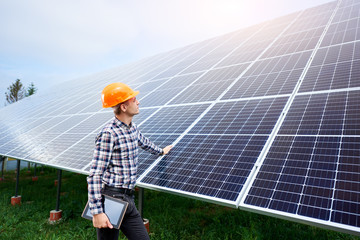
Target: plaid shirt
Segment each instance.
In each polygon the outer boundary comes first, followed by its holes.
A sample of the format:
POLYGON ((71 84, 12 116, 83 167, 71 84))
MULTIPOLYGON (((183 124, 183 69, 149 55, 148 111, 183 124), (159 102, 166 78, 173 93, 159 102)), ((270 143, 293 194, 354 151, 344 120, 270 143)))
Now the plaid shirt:
POLYGON ((135 124, 126 125, 115 117, 113 120, 108 123, 96 137, 94 153, 89 176, 87 177, 88 187, 88 194, 90 209, 93 215, 103 212, 101 201, 101 189, 104 183, 105 184, 112 187, 133 189, 135 185, 137 176, 138 156, 138 146, 154 154, 161 155, 164 151, 153 143, 140 132, 135 124))

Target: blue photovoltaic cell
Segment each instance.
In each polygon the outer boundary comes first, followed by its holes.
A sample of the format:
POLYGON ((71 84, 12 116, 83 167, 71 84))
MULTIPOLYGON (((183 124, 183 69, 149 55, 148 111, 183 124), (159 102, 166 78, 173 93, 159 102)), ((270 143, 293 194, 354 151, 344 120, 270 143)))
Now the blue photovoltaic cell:
POLYGON ((307 29, 303 31, 296 31, 296 29, 288 29, 289 33, 285 35, 279 39, 273 44, 271 48, 266 51, 262 57, 265 58, 282 55, 289 54, 297 52, 310 50, 314 49, 320 37, 324 30, 325 26, 323 26, 313 29, 307 29), (294 30, 295 33, 289 31, 294 30))
POLYGON ((278 134, 305 135, 360 135, 360 91, 352 91, 350 92, 341 92, 317 94, 298 96, 295 99, 278 134))
POLYGON ((228 34, 227 38, 219 37, 204 41, 200 43, 194 44, 198 46, 191 52, 186 56, 168 69, 156 76, 156 78, 162 78, 175 76, 179 74, 185 73, 185 70, 190 66, 200 60, 210 52, 216 48, 222 45, 225 40, 230 37, 228 34))
POLYGON ((190 133, 197 134, 270 134, 273 127, 278 119, 287 100, 287 96, 282 98, 278 98, 255 100, 232 102, 227 102, 215 104, 206 114, 190 131, 190 133))
MULTIPOLYGON (((138 159, 139 163, 138 168, 138 174, 139 176, 143 174, 146 169, 155 161, 159 158, 159 156, 150 154, 150 153, 144 150, 140 149, 139 150, 139 155, 138 159)), ((145 133, 144 135, 153 141, 156 145, 161 147, 162 148, 174 142, 180 135, 173 134, 169 135, 165 134, 160 135, 158 134, 149 134, 145 133)))
POLYGON ((337 4, 337 3, 338 2, 334 1, 319 6, 307 9, 303 12, 300 15, 290 28, 285 32, 285 34, 305 31, 311 29, 317 28, 321 26, 325 26, 328 22, 337 4))
POLYGON ((296 69, 303 69, 308 61, 309 58, 311 54, 311 50, 306 52, 302 52, 283 56, 273 57, 275 58, 262 59, 258 61, 248 70, 244 76, 248 76, 268 74, 276 72, 293 70, 296 69))
POLYGON ((235 49, 231 54, 222 60, 215 66, 217 67, 224 66, 228 66, 254 61, 276 38, 287 26, 299 13, 296 13, 283 17, 281 19, 277 19, 271 22, 273 24, 268 24, 262 28, 260 32, 259 32, 254 35, 243 44, 239 47, 235 49))
POLYGON ((278 136, 273 143, 257 176, 245 200, 245 204, 255 205, 260 207, 282 211, 304 216, 356 226, 360 227, 360 184, 359 179, 360 175, 359 171, 360 163, 359 158, 360 137, 343 137, 291 136, 278 136))
MULTIPOLYGON (((49 159, 49 164, 52 164, 57 165, 60 163, 64 164, 67 168, 76 169, 82 169, 90 163, 90 159, 92 159, 93 155, 94 146, 95 138, 97 134, 96 133, 92 133, 92 134, 86 136, 85 138, 81 139, 72 146, 67 149, 56 157, 49 159)), ((90 164, 87 169, 83 169, 90 172, 90 164)))
POLYGON ((41 119, 45 122, 41 123, 38 121, 33 122, 31 125, 24 125, 24 129, 22 128, 23 126, 18 126, 11 131, 16 134, 8 134, 2 141, 4 144, 0 146, 1 150, 5 154, 12 156, 16 156, 22 159, 27 156, 29 151, 33 150, 34 146, 39 143, 32 140, 47 131, 52 136, 56 136, 60 134, 56 133, 51 133, 50 129, 66 119, 68 117, 57 117, 55 118, 47 118, 41 119), (40 124, 37 126, 33 124, 40 124))
MULTIPOLYGON (((139 113, 133 117, 133 122, 139 126, 144 121, 156 111, 158 110, 158 108, 144 109, 141 106, 141 101, 140 99, 139 113)), ((114 116, 112 113, 112 116, 111 121, 114 116)))
POLYGON ((267 136, 241 136, 209 135, 186 135, 180 142, 175 145, 170 154, 164 157, 142 180, 143 183, 174 189, 186 192, 235 201, 253 166, 265 143, 267 136))
POLYGON ((141 96, 140 94, 139 97, 144 96, 149 93, 153 91, 155 89, 161 86, 167 79, 163 79, 161 80, 157 80, 146 82, 135 88, 134 86, 134 90, 141 92, 141 96))
POLYGON ((107 111, 109 112, 104 112, 95 114, 87 115, 85 120, 80 121, 78 122, 74 122, 73 127, 69 129, 68 129, 67 133, 72 133, 76 134, 81 133, 88 134, 90 128, 91 130, 94 125, 99 126, 98 129, 93 129, 93 133, 99 131, 102 125, 107 122, 113 119, 114 117, 112 111, 107 111))
POLYGON ((88 134, 71 134, 65 133, 60 135, 50 134, 44 134, 32 139, 34 148, 29 151, 27 156, 23 159, 31 160, 33 161, 38 159, 43 162, 48 162, 63 152, 67 149, 71 147, 77 142, 84 138, 88 134))
POLYGON ((141 124, 140 129, 143 133, 147 133, 170 134, 168 133, 176 134, 180 134, 184 132, 205 110, 210 104, 199 104, 197 105, 177 106, 169 107, 165 107, 160 110, 153 115, 150 119, 146 121, 141 124))
POLYGON ((360 42, 354 42, 320 49, 315 56, 313 61, 306 75, 299 91, 300 92, 314 91, 345 88, 352 87, 360 87, 360 42))
POLYGON ((360 17, 358 16, 357 18, 351 19, 347 21, 340 22, 332 24, 329 28, 329 30, 325 36, 324 40, 321 45, 321 47, 332 45, 341 44, 348 42, 351 42, 360 39, 360 32, 357 30, 360 23, 360 17))
POLYGON ((2 134, 0 137, 0 147, 5 144, 11 141, 16 137, 22 134, 30 131, 47 121, 50 119, 42 118, 40 119, 32 119, 24 123, 18 122, 4 122, 3 127, 2 134))
POLYGON ((189 74, 185 75, 177 76, 168 80, 163 80, 163 84, 159 88, 155 89, 148 94, 139 94, 141 107, 148 107, 161 106, 167 103, 177 95, 183 91, 186 87, 190 85, 198 79, 202 73, 195 73, 193 74, 189 74))
POLYGON ((349 92, 348 97, 347 95, 346 113, 344 126, 344 130, 343 134, 346 135, 360 135, 360 123, 359 125, 360 119, 360 91, 355 91, 353 92, 349 92))
POLYGON ((353 13, 358 11, 358 6, 352 6, 345 9, 340 8, 328 30, 300 87, 299 92, 304 94, 295 97, 278 132, 268 151, 258 172, 244 200, 244 206, 255 206, 265 209, 289 213, 299 217, 303 216, 334 223, 338 223, 356 227, 360 227, 360 171, 359 151, 360 93, 358 89, 360 76, 359 46, 359 16, 353 13), (321 90, 342 90, 340 91, 316 92, 321 90))
POLYGON ((235 80, 246 68, 249 64, 242 64, 236 66, 221 68, 208 71, 195 82, 192 85, 187 87, 183 93, 171 101, 170 104, 178 104, 191 102, 191 103, 195 102, 210 101, 216 100, 235 80))
POLYGON ((211 197, 235 201, 267 139, 270 132, 277 120, 288 98, 284 97, 282 98, 264 99, 244 101, 219 103, 212 107, 190 131, 176 145, 169 155, 163 158, 140 182, 145 183, 186 192, 203 195, 211 197))
POLYGON ((271 209, 327 220, 329 219, 331 200, 333 194, 335 171, 337 167, 338 158, 340 143, 340 137, 310 137, 280 136, 275 139, 271 147, 246 199, 244 203, 271 209))
POLYGON ((303 52, 298 54, 290 55, 262 60, 257 61, 246 73, 243 77, 239 79, 225 95, 222 99, 231 99, 262 96, 293 93, 292 92, 307 62, 311 52, 303 52))
MULTIPOLYGON (((342 0, 339 6, 339 11, 341 11, 343 9, 347 10, 348 8, 352 9, 358 5, 359 4, 360 4, 358 0, 342 0)), ((357 16, 359 15, 354 15, 357 16)))
POLYGON ((344 137, 342 140, 338 168, 338 172, 336 176, 336 182, 334 198, 334 204, 333 202, 331 221, 353 226, 360 227, 360 137, 344 137))
POLYGON ((74 104, 74 106, 68 106, 61 114, 65 115, 72 114, 76 114, 82 112, 86 112, 84 113, 91 112, 93 109, 96 113, 101 106, 101 102, 99 99, 99 93, 94 93, 83 97, 79 103, 78 104, 74 104), (94 108, 90 108, 89 103, 96 103, 96 107, 94 108))
POLYGON ((235 32, 230 35, 224 35, 224 41, 219 46, 210 52, 206 54, 206 56, 198 61, 194 63, 187 68, 181 73, 188 73, 201 71, 208 70, 217 65, 219 61, 228 55, 232 53, 235 49, 243 44, 254 32, 262 28, 264 24, 261 24, 253 26, 235 32))
POLYGON ((87 106, 81 107, 83 108, 78 111, 79 114, 86 113, 93 113, 98 112, 100 107, 102 106, 101 99, 99 99, 97 98, 94 102, 89 104, 89 102, 87 106))

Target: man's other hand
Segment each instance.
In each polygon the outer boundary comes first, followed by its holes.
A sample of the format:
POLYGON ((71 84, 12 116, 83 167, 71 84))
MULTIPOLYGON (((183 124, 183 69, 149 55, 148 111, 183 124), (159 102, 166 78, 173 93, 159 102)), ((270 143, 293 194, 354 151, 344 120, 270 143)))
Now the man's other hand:
POLYGON ((168 154, 170 150, 171 150, 173 146, 171 145, 169 145, 164 148, 163 149, 163 155, 164 155, 168 154))
POLYGON ((112 229, 113 227, 108 218, 106 214, 105 213, 101 213, 93 216, 93 226, 96 228, 108 228, 112 229))

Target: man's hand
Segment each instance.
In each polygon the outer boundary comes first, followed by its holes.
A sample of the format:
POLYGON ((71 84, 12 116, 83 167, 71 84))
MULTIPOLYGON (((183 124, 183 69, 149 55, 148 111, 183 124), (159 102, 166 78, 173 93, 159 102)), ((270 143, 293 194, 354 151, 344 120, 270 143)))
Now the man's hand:
POLYGON ((93 216, 93 226, 96 228, 108 228, 112 229, 113 227, 105 213, 101 213, 93 216))
POLYGON ((170 150, 171 150, 173 146, 171 145, 169 145, 164 148, 163 149, 163 155, 164 155, 168 154, 170 150))

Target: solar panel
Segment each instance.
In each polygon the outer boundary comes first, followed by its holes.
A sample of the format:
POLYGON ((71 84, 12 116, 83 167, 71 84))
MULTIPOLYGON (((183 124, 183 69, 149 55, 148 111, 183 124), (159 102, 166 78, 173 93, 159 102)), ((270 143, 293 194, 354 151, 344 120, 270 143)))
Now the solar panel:
POLYGON ((209 101, 213 101, 217 99, 228 87, 246 68, 249 64, 243 64, 235 66, 228 67, 211 70, 201 75, 201 77, 195 81, 190 85, 180 94, 172 100, 169 104, 176 104, 198 102, 209 101))
POLYGON ((310 55, 310 52, 302 52, 302 53, 260 60, 255 63, 240 80, 236 82, 232 88, 226 93, 223 99, 228 99, 252 97, 293 93, 292 92, 310 55))
POLYGON ((173 97, 177 95, 184 90, 184 86, 187 86, 193 83, 202 73, 193 73, 184 75, 176 76, 169 79, 158 80, 162 83, 159 87, 147 93, 140 92, 141 102, 141 107, 149 107, 160 106, 164 105, 170 101, 173 97))
POLYGON ((141 126, 142 132, 147 133, 153 133, 162 134, 160 133, 169 134, 180 134, 184 132, 188 126, 194 122, 209 105, 210 104, 196 104, 192 105, 189 105, 173 107, 164 107, 155 112, 146 122, 142 122, 141 126))
MULTIPOLYGON (((226 200, 230 203, 235 204, 239 193, 255 162, 279 115, 287 100, 288 97, 219 103, 206 109, 203 116, 176 144, 170 157, 165 157, 142 178, 139 182, 145 185, 149 184, 172 189, 192 195, 203 195, 203 198, 218 198, 222 201, 226 200)), ((152 127, 155 123, 155 129, 163 129, 163 122, 158 121, 149 123, 152 127)), ((170 112, 174 119, 169 121, 175 123, 184 121, 170 112)), ((174 108, 178 110, 179 106, 174 108)))
POLYGON ((172 152, 171 156, 163 158, 141 181, 142 185, 150 185, 159 187, 163 189, 171 189, 178 192, 186 193, 190 196, 202 196, 203 199, 222 199, 223 204, 233 205, 236 201, 238 194, 247 178, 254 164, 267 137, 263 136, 209 135, 190 135, 185 136, 177 143, 172 152))
POLYGON ((139 90, 140 112, 134 119, 143 134, 153 140, 158 146, 175 145, 168 156, 158 157, 143 151, 139 151, 138 186, 169 192, 220 204, 356 234, 360 234, 360 76, 360 0, 340 0, 290 14, 273 20, 131 63, 57 86, 44 95, 35 95, 1 109, 0 130, 0 154, 85 174, 89 173, 95 136, 105 123, 114 117, 111 109, 101 109, 100 92, 107 84, 118 81, 127 83, 134 89, 139 90))
POLYGON ((312 221, 317 225, 337 229, 341 228, 359 234, 360 221, 360 210, 359 205, 360 195, 358 154, 359 140, 359 108, 359 91, 356 64, 359 56, 356 50, 358 42, 354 41, 359 39, 352 29, 358 28, 354 23, 359 19, 352 19, 347 22, 339 22, 339 11, 345 19, 345 11, 338 5, 328 23, 328 30, 324 32, 318 43, 319 49, 314 51, 314 58, 309 61, 310 65, 299 85, 299 90, 293 93, 294 98, 285 115, 283 122, 279 121, 278 130, 260 162, 259 167, 240 205, 242 208, 287 218, 294 218, 300 221, 312 221))
POLYGON ((300 89, 300 92, 315 91, 344 88, 353 87, 359 87, 360 85, 359 75, 360 57, 360 42, 353 42, 351 43, 346 43, 339 45, 321 48, 316 55, 300 89))
MULTIPOLYGON (((138 174, 141 175, 155 162, 158 157, 153 155, 151 155, 144 151, 140 151, 139 158, 138 174)), ((165 146, 170 142, 174 142, 179 136, 180 135, 174 134, 160 134, 162 135, 156 134, 152 134, 146 133, 145 136, 150 138, 153 142, 159 146, 165 146)))
POLYGON ((243 204, 294 214, 300 218, 302 216, 359 227, 360 174, 359 169, 359 123, 360 117, 358 111, 360 100, 360 90, 350 91, 303 95, 296 97, 274 141, 271 146, 246 198, 243 204))

